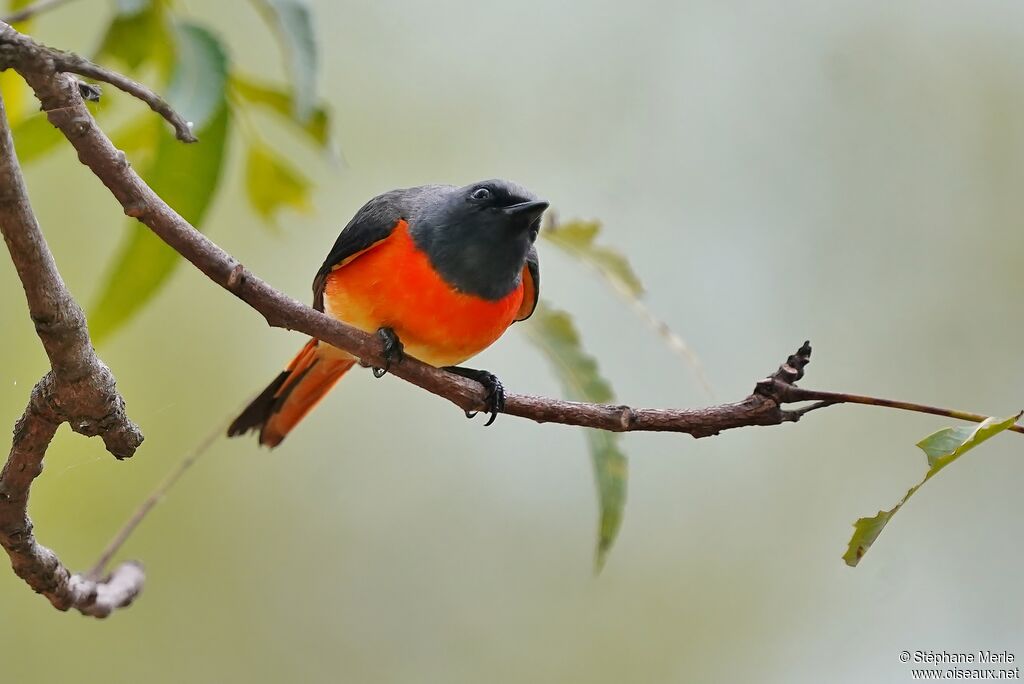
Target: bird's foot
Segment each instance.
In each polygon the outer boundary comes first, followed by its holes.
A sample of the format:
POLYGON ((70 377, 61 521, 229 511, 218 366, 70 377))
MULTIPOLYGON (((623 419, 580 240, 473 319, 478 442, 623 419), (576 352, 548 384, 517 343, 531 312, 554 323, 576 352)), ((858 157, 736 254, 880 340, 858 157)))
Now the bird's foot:
POLYGON ((381 353, 385 361, 383 368, 377 367, 372 367, 372 372, 376 378, 381 378, 387 373, 391 366, 392 362, 399 363, 404 359, 404 347, 399 338, 393 329, 389 327, 382 327, 377 330, 377 334, 381 341, 381 353))
MULTIPOLYGON (((505 391, 503 385, 496 375, 487 371, 454 366, 445 366, 444 370, 480 383, 486 391, 485 404, 485 413, 491 414, 484 426, 489 426, 495 421, 497 414, 503 410, 505 403, 505 391)), ((477 412, 466 411, 467 418, 473 418, 477 412)))

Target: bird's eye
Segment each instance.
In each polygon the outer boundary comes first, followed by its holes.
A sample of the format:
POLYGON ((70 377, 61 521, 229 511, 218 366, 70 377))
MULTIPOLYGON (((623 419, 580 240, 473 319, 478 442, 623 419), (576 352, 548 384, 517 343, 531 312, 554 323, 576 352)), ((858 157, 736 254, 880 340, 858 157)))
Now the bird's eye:
POLYGON ((478 201, 482 201, 492 198, 492 193, 488 188, 484 187, 479 187, 474 190, 471 194, 471 198, 478 201))

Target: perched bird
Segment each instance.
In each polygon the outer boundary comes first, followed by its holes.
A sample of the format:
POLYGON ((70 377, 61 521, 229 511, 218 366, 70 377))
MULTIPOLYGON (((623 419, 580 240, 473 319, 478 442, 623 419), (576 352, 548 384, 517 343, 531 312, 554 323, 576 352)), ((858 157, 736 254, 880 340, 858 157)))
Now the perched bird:
MULTIPOLYGON (((431 185, 390 191, 374 198, 362 207, 342 231, 313 281, 314 308, 367 332, 379 334, 386 365, 373 371, 379 377, 405 354, 479 382, 486 388, 490 424, 505 402, 501 382, 489 372, 457 366, 495 342, 512 323, 531 316, 539 296, 539 263, 534 244, 547 203, 519 185, 503 180, 488 180, 462 187, 431 185)), ((359 359, 314 337, 281 373, 229 426, 229 437, 259 430, 259 443, 274 448, 359 359)))

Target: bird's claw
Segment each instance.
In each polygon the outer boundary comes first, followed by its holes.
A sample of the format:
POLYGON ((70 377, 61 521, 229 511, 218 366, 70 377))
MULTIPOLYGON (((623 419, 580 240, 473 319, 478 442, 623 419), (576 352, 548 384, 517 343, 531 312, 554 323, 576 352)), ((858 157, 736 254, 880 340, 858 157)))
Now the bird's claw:
MULTIPOLYGON (((444 368, 453 373, 480 383, 486 391, 484 402, 485 406, 484 412, 490 414, 485 426, 489 426, 494 423, 498 414, 504 410, 505 402, 505 391, 503 385, 497 376, 485 370, 477 370, 453 366, 444 368)), ((465 410, 466 418, 472 418, 476 416, 477 412, 465 410)))
POLYGON ((373 375, 377 378, 383 377, 389 370, 393 361, 400 364, 404 357, 404 346, 393 329, 389 327, 382 327, 377 330, 377 334, 381 341, 381 354, 385 361, 383 368, 379 367, 372 367, 373 375))

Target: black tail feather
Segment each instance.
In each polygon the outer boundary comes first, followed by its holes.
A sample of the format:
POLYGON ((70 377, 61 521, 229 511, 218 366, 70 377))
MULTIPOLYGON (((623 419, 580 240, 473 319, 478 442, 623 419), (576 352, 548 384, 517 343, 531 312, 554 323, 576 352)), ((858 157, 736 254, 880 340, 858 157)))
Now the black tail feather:
POLYGON ((229 426, 227 434, 230 437, 238 436, 254 430, 260 430, 271 416, 279 405, 277 394, 291 374, 291 370, 284 370, 266 388, 260 395, 255 398, 229 426))

